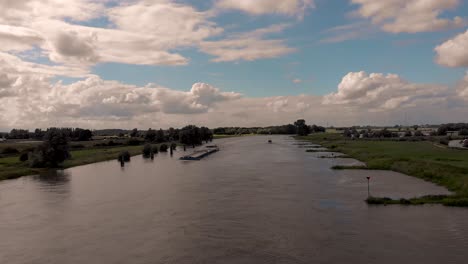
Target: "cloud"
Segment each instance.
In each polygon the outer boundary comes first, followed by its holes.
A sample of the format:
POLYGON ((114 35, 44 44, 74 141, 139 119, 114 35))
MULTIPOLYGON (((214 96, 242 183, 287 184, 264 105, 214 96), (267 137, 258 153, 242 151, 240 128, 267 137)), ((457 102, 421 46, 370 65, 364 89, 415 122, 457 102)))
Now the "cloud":
POLYGON ((44 77, 61 76, 76 77, 76 78, 89 76, 90 74, 88 70, 81 67, 60 65, 49 65, 30 62, 25 61, 16 56, 4 52, 0 52, 0 71, 4 73, 12 74, 19 77, 22 76, 26 76, 34 74, 39 74, 44 77))
MULTIPOLYGON (((98 1, 84 0, 73 1, 65 5, 59 0, 30 0, 18 1, 2 0, 0 4, 0 40, 2 44, 0 51, 27 55, 32 52, 58 66, 80 68, 85 72, 98 63, 121 63, 139 65, 165 65, 174 66, 187 65, 190 60, 178 52, 188 48, 194 48, 216 57, 213 61, 224 61, 253 60, 277 57, 295 51, 286 45, 284 40, 263 38, 265 35, 280 32, 290 25, 279 24, 245 33, 235 33, 226 37, 224 29, 212 21, 216 12, 209 11, 199 11, 192 6, 169 0, 141 0, 113 2, 113 7, 106 7, 107 0, 98 1), (85 26, 93 23, 94 19, 106 21, 108 25, 94 26, 85 26), (216 41, 211 39, 217 37, 216 41)), ((288 4, 300 5, 294 1, 288 4)), ((59 75, 68 75, 66 71, 59 75)))
POLYGON ((171 48, 179 46, 192 46, 209 37, 215 36, 223 32, 222 28, 218 27, 215 23, 208 20, 209 16, 208 12, 201 12, 188 5, 178 4, 168 0, 162 0, 154 1, 144 0, 131 4, 118 6, 110 9, 108 13, 110 21, 114 23, 118 29, 129 32, 133 32, 151 35, 157 38, 161 46, 167 48, 171 48))
POLYGON ((361 21, 355 23, 337 26, 329 29, 324 32, 327 36, 319 41, 322 43, 337 43, 346 41, 351 40, 363 38, 376 32, 375 26, 369 24, 361 21))
POLYGON ((440 64, 444 66, 451 67, 468 67, 468 29, 466 32, 458 35, 452 39, 449 40, 436 47, 435 50, 437 54, 436 61, 440 64))
POLYGON ((0 43, 1 41, 0 51, 15 51, 13 52, 23 51, 31 49, 35 46, 43 43, 44 39, 39 32, 32 30, 28 28, 4 25, 0 25, 0 43))
POLYGON ((67 1, 66 5, 62 0, 23 0, 19 1, 9 0, 2 0, 0 3, 0 23, 7 23, 15 25, 23 24, 28 24, 37 19, 69 19, 75 21, 85 21, 97 17, 103 13, 104 8, 103 1, 81 0, 67 1))
POLYGON ((468 72, 467 72, 464 78, 460 83, 458 90, 458 95, 461 99, 467 101, 468 103, 468 72))
POLYGON ((466 25, 466 21, 460 17, 448 18, 442 18, 441 15, 444 11, 456 8, 460 4, 460 0, 446 0, 442 1, 432 0, 414 0, 412 1, 402 0, 380 1, 370 0, 351 0, 351 3, 359 5, 359 9, 354 13, 358 16, 365 18, 371 19, 372 23, 381 26, 384 31, 395 33, 412 33, 437 31, 462 27, 466 25))
POLYGON ((216 8, 223 10, 238 10, 254 15, 275 14, 279 14, 283 15, 303 17, 307 9, 315 7, 314 0, 284 0, 280 1, 274 0, 258 0, 254 1, 248 0, 221 0, 216 2, 216 8))
POLYGON ((90 76, 83 80, 67 85, 57 82, 53 83, 51 77, 54 76, 43 72, 29 71, 26 66, 19 63, 6 66, 0 63, 0 103, 5 109, 2 114, 8 117, 8 125, 12 127, 20 127, 80 124, 86 126, 99 126, 107 122, 116 123, 145 118, 144 120, 152 119, 151 115, 189 115, 206 113, 210 111, 220 103, 241 99, 241 94, 230 92, 223 92, 217 88, 205 83, 195 83, 189 92, 180 91, 152 84, 143 87, 121 83, 116 81, 106 81, 97 76, 90 76))
POLYGON ((50 56, 51 60, 57 62, 65 62, 68 60, 77 60, 84 63, 88 62, 90 63, 94 63, 98 61, 98 56, 95 50, 96 50, 95 43, 97 39, 97 35, 93 34, 86 36, 81 36, 76 32, 72 31, 64 32, 63 31, 56 34, 53 44, 54 50, 50 56))
POLYGON ((407 82, 397 75, 391 74, 386 75, 379 73, 351 72, 344 77, 338 87, 338 91, 334 93, 329 94, 324 97, 323 103, 327 105, 343 105, 364 108, 368 110, 375 111, 390 110, 399 108, 412 107, 417 105, 426 104, 443 103, 447 101, 450 95, 448 87, 436 85, 424 84, 416 84, 407 82))
POLYGON ((276 24, 265 28, 261 28, 253 31, 232 35, 225 39, 214 41, 205 41, 200 44, 200 50, 205 53, 215 56, 215 57, 212 61, 216 62, 239 61, 241 60, 250 61, 261 59, 276 58, 296 51, 294 48, 288 47, 283 39, 265 39, 266 35, 280 32, 290 26, 289 24, 276 24))
POLYGON ((468 100, 468 73, 457 89, 438 85, 409 83, 397 75, 371 74, 361 72, 349 73, 343 79, 336 92, 325 96, 302 95, 252 98, 236 93, 223 91, 206 83, 195 83, 189 91, 182 91, 151 84, 144 86, 129 85, 120 82, 103 80, 95 75, 68 85, 53 81, 48 76, 40 73, 17 74, 19 69, 13 70, 9 68, 0 70, 0 104, 3 110, 0 130, 7 130, 14 127, 29 128, 55 126, 85 127, 94 129, 114 127, 124 128, 179 127, 188 124, 206 125, 211 127, 222 126, 265 126, 290 123, 300 118, 304 118, 311 124, 349 125, 364 124, 386 125, 403 123, 405 116, 422 123, 437 123, 460 120, 466 117, 468 106, 464 100, 468 100))
POLYGON ((294 79, 291 81, 295 84, 303 83, 302 82, 302 80, 297 78, 295 79, 294 79))

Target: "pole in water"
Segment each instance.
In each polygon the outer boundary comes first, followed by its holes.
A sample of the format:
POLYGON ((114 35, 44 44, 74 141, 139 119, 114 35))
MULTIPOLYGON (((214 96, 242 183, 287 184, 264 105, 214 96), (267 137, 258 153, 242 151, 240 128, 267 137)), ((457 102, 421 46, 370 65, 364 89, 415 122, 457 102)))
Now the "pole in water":
POLYGON ((186 145, 184 143, 184 151, 186 151, 186 145))
POLYGON ((173 147, 171 145, 170 150, 170 155, 173 156, 173 147))
POLYGON ((120 160, 121 166, 122 167, 126 166, 125 165, 125 163, 123 159, 120 160))
POLYGON ((367 178, 368 186, 368 198, 370 198, 370 177, 369 176, 365 177, 367 178))

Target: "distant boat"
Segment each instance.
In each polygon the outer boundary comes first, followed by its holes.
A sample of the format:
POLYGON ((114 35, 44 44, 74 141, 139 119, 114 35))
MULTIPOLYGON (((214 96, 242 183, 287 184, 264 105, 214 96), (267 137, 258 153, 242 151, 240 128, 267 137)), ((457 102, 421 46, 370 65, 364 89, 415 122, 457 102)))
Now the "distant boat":
POLYGON ((268 144, 269 142, 271 145, 272 141, 273 140, 268 140, 268 144))

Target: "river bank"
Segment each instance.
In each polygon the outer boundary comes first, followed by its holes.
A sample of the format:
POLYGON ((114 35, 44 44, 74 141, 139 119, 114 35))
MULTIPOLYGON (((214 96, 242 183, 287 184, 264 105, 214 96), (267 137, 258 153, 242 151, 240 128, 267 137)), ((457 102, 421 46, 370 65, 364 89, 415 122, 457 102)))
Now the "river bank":
MULTIPOLYGON (((119 146, 117 147, 97 147, 74 150, 71 151, 72 158, 64 162, 60 168, 60 169, 64 169, 98 162, 116 159, 118 154, 122 151, 127 150, 133 156, 141 154, 143 146, 119 146)), ((21 162, 18 155, 0 158, 0 181, 2 180, 13 179, 28 175, 38 174, 47 169, 37 168, 30 168, 26 162, 21 162)))
POLYGON ((357 140, 345 139, 341 134, 323 133, 300 137, 295 138, 309 141, 315 144, 319 144, 333 151, 340 152, 368 164, 364 167, 360 166, 338 166, 333 169, 357 169, 380 170, 390 170, 402 173, 422 179, 445 187, 456 194, 452 196, 431 196, 417 197, 410 199, 401 199, 397 200, 384 197, 372 197, 366 201, 370 204, 412 204, 416 205, 423 204, 441 204, 453 206, 468 206, 468 155, 468 151, 438 147, 429 142, 423 141, 413 142, 357 140))

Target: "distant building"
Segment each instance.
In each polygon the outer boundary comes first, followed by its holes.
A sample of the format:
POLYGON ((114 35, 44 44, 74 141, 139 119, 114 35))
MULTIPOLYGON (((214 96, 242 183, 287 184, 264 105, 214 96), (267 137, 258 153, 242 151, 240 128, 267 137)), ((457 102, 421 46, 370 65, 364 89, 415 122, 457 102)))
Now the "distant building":
POLYGON ((456 137, 459 136, 459 131, 447 131, 447 136, 452 136, 456 137))
POLYGON ((0 138, 0 142, 5 142, 7 140, 4 138, 0 138))

